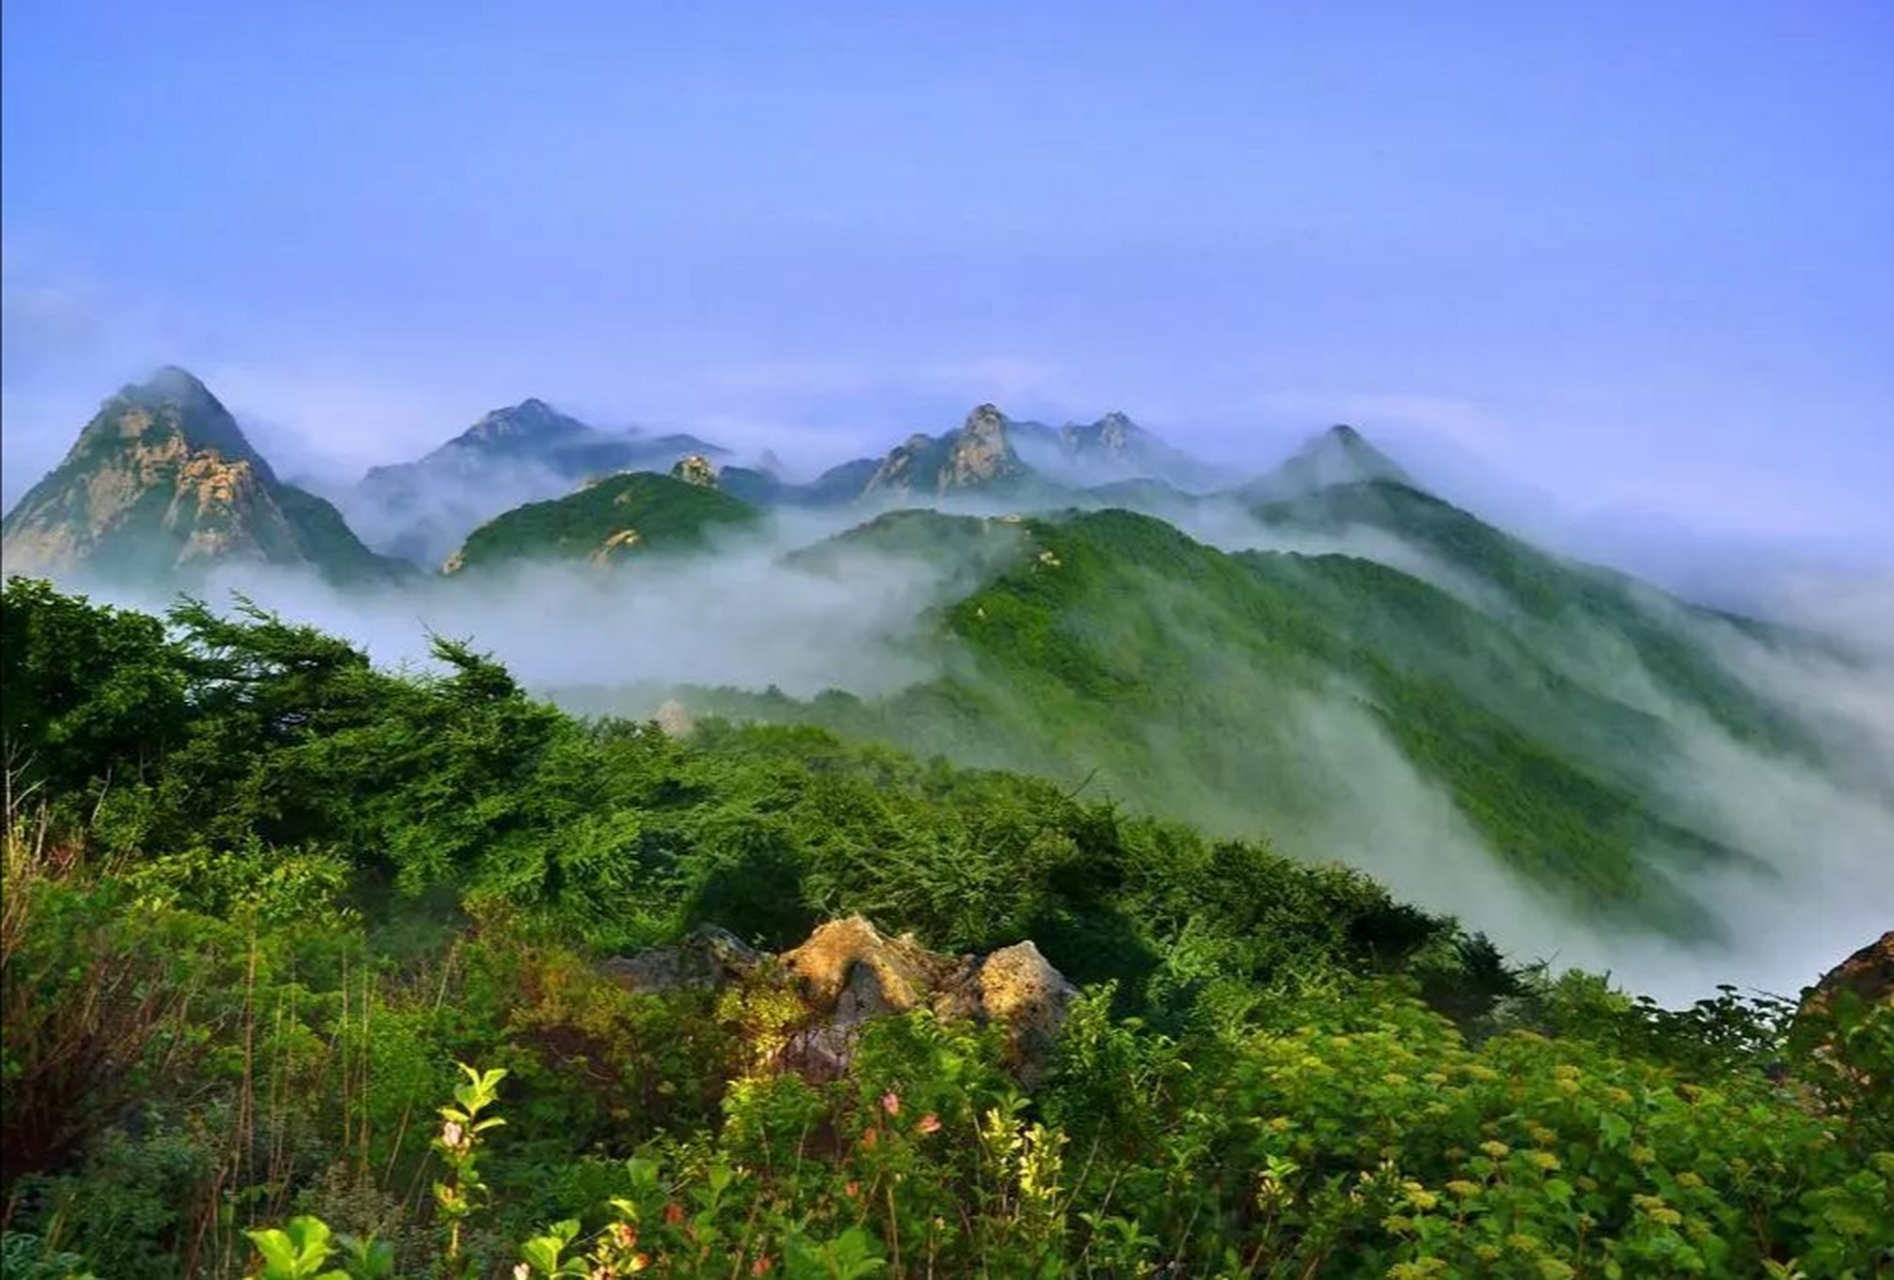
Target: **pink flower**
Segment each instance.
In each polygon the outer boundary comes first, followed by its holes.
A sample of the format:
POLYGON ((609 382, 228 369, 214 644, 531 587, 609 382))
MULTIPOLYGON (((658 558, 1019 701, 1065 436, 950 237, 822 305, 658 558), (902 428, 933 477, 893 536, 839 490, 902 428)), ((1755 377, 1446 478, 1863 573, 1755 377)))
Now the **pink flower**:
POLYGON ((900 1104, 898 1095, 891 1090, 882 1097, 881 1104, 885 1112, 891 1116, 898 1114, 900 1104))
POLYGON ((942 1126, 938 1116, 933 1113, 928 1113, 921 1118, 917 1125, 917 1131, 921 1134, 926 1135, 936 1133, 942 1126))

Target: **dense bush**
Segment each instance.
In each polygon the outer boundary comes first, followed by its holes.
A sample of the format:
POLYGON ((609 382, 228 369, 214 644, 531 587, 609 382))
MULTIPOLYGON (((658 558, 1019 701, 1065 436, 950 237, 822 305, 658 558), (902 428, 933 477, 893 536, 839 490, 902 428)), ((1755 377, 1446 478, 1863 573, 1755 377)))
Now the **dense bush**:
POLYGON ((667 1274, 904 1275, 1200 1274, 1872 1276, 1887 1257, 1894 1146, 1885 1065, 1894 1055, 1890 1016, 1837 999, 1818 1019, 1730 995, 1678 1012, 1632 1001, 1594 978, 1510 969, 1484 940, 1394 901, 1367 879, 1082 801, 1045 782, 924 762, 813 730, 706 724, 682 741, 624 720, 584 725, 532 700, 491 660, 446 640, 429 672, 378 672, 349 644, 254 611, 181 606, 165 626, 14 580, 3 596, 9 802, 0 980, 3 985, 6 1275, 207 1275, 624 1274, 636 1260, 667 1274), (601 977, 597 957, 715 921, 772 947, 843 911, 863 911, 940 949, 982 949, 1030 936, 1088 991, 1065 1030, 1051 1079, 1022 1095, 992 1033, 915 1014, 874 1024, 847 1079, 814 1084, 768 1067, 799 1008, 764 990, 635 997, 601 977))

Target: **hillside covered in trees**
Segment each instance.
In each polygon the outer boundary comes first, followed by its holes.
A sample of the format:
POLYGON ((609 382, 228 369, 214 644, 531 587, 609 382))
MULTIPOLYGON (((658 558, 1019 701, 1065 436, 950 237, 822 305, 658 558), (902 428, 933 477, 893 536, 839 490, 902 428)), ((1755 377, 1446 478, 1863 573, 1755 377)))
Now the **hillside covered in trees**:
MULTIPOLYGON (((1736 994, 1667 1012, 1589 975, 1518 964, 1451 920, 1401 904, 1360 874, 1123 810, 1047 781, 923 760, 812 728, 578 720, 528 696, 493 659, 444 638, 428 671, 381 671, 348 642, 258 611, 181 603, 166 619, 97 606, 33 580, 10 579, 0 617, 8 819, 4 920, 4 1259, 8 1277, 669 1275, 1874 1276, 1887 1266, 1894 1182, 1894 1014, 1839 987, 1801 1009, 1736 994), (769 982, 629 990, 605 963, 714 925, 769 951, 792 947, 821 922, 856 912, 941 954, 987 952, 1029 939, 1079 990, 1042 1072, 1022 1078, 996 1027, 919 1010, 864 1021, 843 1074, 792 1069, 780 1051, 810 1017, 795 987, 769 982)), ((1033 592, 1020 583, 969 600, 994 626, 1030 624, 1033 592)), ((1078 575, 1083 547, 1053 544, 1078 575)))

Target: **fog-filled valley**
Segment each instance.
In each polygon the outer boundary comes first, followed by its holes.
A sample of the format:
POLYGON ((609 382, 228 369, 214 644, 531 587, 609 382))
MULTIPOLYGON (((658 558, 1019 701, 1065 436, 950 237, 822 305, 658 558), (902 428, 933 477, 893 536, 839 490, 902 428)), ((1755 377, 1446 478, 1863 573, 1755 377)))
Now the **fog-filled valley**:
POLYGON ((1825 612, 1735 613, 1512 535, 1349 426, 1333 425, 1260 472, 1192 457, 1119 413, 1052 428, 981 403, 956 426, 825 468, 728 451, 694 434, 600 431, 536 398, 493 411, 424 456, 309 488, 285 479, 208 385, 171 366, 106 398, 63 459, 5 514, 0 656, 5 665, 6 1270, 53 1280, 111 1275, 294 1277, 723 1275, 1146 1274, 1159 1257, 1309 1276, 1481 1274, 1510 1253, 1535 1276, 1579 1275, 1571 1260, 1685 1258, 1694 1270, 1838 1275, 1884 1252, 1894 1017, 1886 924, 1894 913, 1894 657, 1857 623, 1871 588, 1825 612), (443 1095, 438 1137, 409 1136, 443 1095))
POLYGON ((536 400, 492 413, 417 463, 374 468, 360 484, 336 489, 316 532, 271 532, 300 510, 209 389, 175 369, 108 402, 64 466, 8 515, 8 572, 46 567, 98 597, 162 614, 184 590, 224 611, 240 600, 350 640, 387 668, 427 669, 433 637, 460 638, 572 713, 812 724, 959 763, 1031 773, 1090 798, 1367 871, 1408 900, 1457 917, 1517 959, 1604 971, 1634 990, 1685 1003, 1727 983, 1788 996, 1894 910, 1894 668, 1884 651, 1790 614, 1764 622, 1700 607, 1613 572, 1534 549, 1442 499, 1353 428, 1327 429, 1271 471, 1248 475, 1188 456, 1118 414, 1055 430, 982 406, 959 427, 793 483, 694 436, 603 433, 536 400), (134 492, 183 455, 178 481, 134 492), (235 475, 202 477, 219 456, 239 460, 235 475))
POLYGON ((4 0, 0 63, 0 1280, 1863 1280, 1894 1272, 1894 254, 1894 4, 663 4, 145 4, 4 0))

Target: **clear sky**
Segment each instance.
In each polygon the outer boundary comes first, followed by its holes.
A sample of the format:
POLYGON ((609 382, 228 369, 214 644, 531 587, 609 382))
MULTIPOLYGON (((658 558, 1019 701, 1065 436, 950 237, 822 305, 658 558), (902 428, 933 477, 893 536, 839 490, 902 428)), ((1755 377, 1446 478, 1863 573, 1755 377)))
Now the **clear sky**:
POLYGON ((105 3, 5 0, 0 60, 0 208, 4 221, 4 497, 17 498, 113 387, 166 360, 194 367, 295 466, 322 452, 353 466, 417 454, 494 406, 536 394, 602 422, 673 426, 823 460, 954 424, 975 401, 1056 420, 1120 408, 1190 448, 1260 457, 1295 435, 1344 419, 1390 445, 1447 449, 1596 521, 1657 515, 1694 529, 1894 551, 1894 3, 1733 0, 1553 3, 608 3, 105 3))

